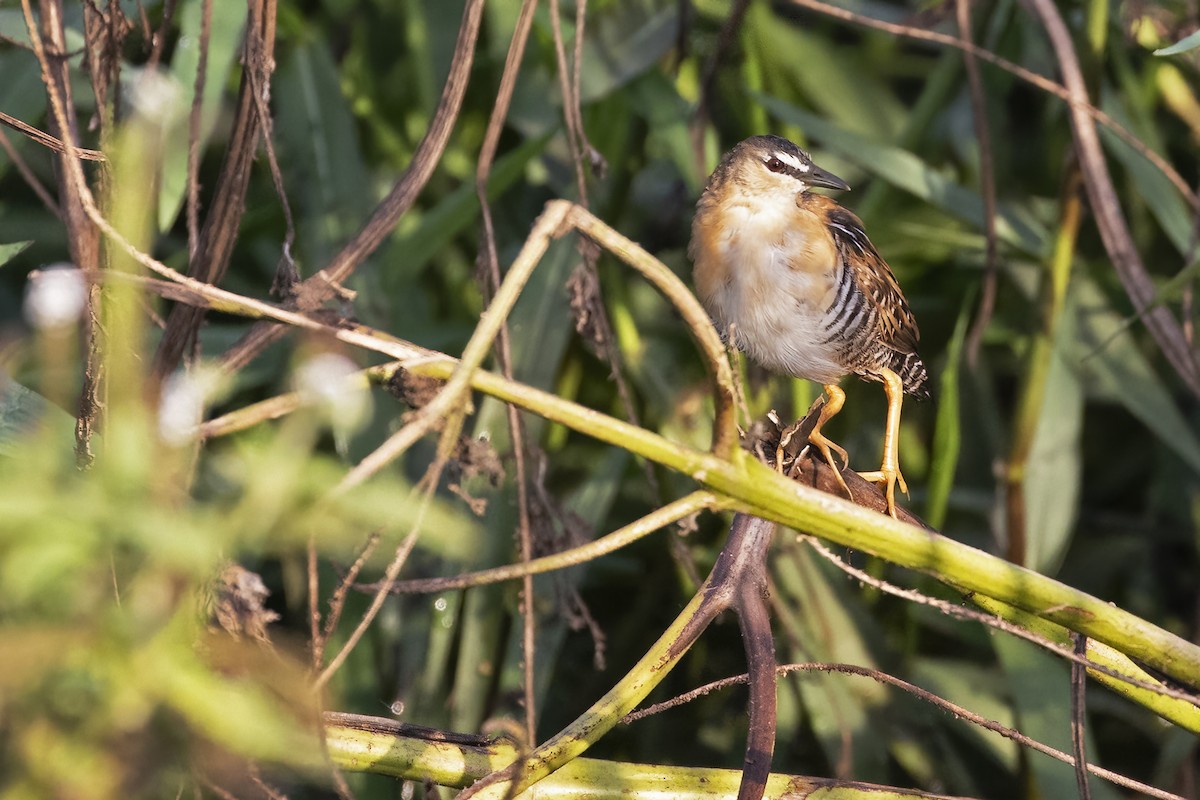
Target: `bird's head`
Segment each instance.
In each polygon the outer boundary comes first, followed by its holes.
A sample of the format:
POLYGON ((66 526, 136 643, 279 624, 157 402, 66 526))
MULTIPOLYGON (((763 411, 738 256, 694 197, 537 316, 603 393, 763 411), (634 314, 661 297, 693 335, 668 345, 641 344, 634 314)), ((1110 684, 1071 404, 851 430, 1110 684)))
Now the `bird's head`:
POLYGON ((752 193, 785 193, 791 197, 815 187, 849 190, 849 185, 840 178, 814 164, 809 154, 787 139, 772 134, 745 139, 726 154, 710 180, 710 186, 731 181, 752 193))

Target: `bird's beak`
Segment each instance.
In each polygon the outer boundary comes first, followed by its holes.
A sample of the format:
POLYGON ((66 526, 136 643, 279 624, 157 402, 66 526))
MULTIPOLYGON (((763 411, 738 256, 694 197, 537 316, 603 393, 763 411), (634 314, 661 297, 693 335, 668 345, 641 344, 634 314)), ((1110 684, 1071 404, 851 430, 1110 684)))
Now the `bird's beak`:
POLYGON ((850 190, 850 186, 842 179, 835 175, 827 171, 822 169, 814 164, 804 177, 805 182, 811 186, 822 187, 846 191, 850 190))

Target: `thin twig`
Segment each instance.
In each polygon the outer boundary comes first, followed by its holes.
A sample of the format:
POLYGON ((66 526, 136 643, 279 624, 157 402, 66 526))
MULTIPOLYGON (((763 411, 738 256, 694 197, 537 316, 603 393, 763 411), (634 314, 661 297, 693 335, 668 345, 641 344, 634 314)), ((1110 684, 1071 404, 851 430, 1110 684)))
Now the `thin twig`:
MULTIPOLYGON (((973 368, 976 364, 984 332, 993 316, 997 289, 998 267, 998 239, 996 229, 997 206, 994 164, 984 88, 977 58, 970 50, 963 50, 963 58, 968 81, 975 133, 979 146, 981 191, 984 209, 984 225, 986 238, 985 265, 978 312, 966 340, 967 363, 973 368)), ((970 7, 972 0, 955 0, 960 39, 966 42, 973 41, 973 36, 970 7)))
MULTIPOLYGON (((670 503, 607 535, 582 545, 528 561, 442 578, 424 578, 396 582, 390 590, 396 594, 428 594, 481 586, 568 568, 591 561, 627 546, 664 527, 699 511, 719 508, 721 504, 712 493, 700 490, 670 503)), ((362 590, 375 591, 379 586, 378 582, 355 587, 362 590)))
POLYGON ((326 643, 335 630, 344 610, 345 601, 351 588, 372 554, 381 540, 381 535, 379 530, 371 533, 358 555, 343 579, 335 590, 329 602, 329 611, 318 640, 322 653, 326 643))
POLYGON ((824 544, 813 537, 804 536, 805 541, 819 554, 843 571, 865 584, 886 593, 916 603, 933 607, 945 615, 962 620, 980 623, 1022 639, 1053 653, 1068 661, 1135 687, 1194 705, 1200 705, 1200 696, 1156 682, 1144 681, 1077 654, 1073 650, 1018 625, 990 614, 965 607, 929 596, 915 590, 905 589, 873 576, 848 564, 824 544))
POLYGON ((33 172, 19 152, 13 145, 4 131, 0 129, 0 145, 23 179, 52 214, 61 221, 62 213, 58 205, 47 189, 33 172))
POLYGON ((173 21, 175 11, 177 7, 177 0, 165 0, 162 12, 162 19, 158 30, 153 33, 151 41, 152 49, 146 65, 147 69, 155 69, 160 62, 168 39, 168 32, 173 21))
MULTIPOLYGON (((459 113, 467 85, 481 23, 484 0, 469 0, 465 7, 446 83, 429 127, 417 148, 407 169, 361 229, 333 258, 325 267, 295 287, 295 307, 302 311, 315 311, 391 234, 400 218, 409 210, 432 175, 445 149, 459 113)), ((245 365, 288 330, 274 325, 260 324, 255 326, 225 354, 222 360, 225 369, 236 370, 245 365)))
MULTIPOLYGON (((186 223, 189 261, 196 259, 200 233, 199 210, 199 167, 202 112, 211 34, 213 0, 201 0, 201 24, 197 68, 193 86, 193 99, 189 116, 189 133, 187 159, 186 223)), ((246 63, 247 75, 252 72, 252 64, 246 63)))
MULTIPOLYGON (((61 139, 34 127, 0 110, 0 123, 15 130, 36 142, 60 154, 65 154, 67 150, 61 139)), ((73 151, 76 158, 104 163, 107 159, 103 152, 79 147, 75 147, 73 151)))
POLYGON ((321 635, 321 615, 319 605, 320 590, 319 579, 319 565, 315 533, 309 536, 306 555, 307 586, 312 668, 314 672, 321 669, 324 653, 324 641, 321 635))
MULTIPOLYGON (((1087 772, 1086 743, 1085 735, 1086 715, 1085 695, 1086 691, 1086 669, 1077 661, 1072 663, 1070 676, 1071 694, 1071 735, 1075 770, 1079 800, 1090 800, 1090 791, 1087 772)), ((1073 650, 1076 656, 1085 657, 1087 652, 1087 638, 1081 634, 1072 633, 1071 637, 1074 645, 1073 650)))
MULTIPOLYGON (((487 263, 483 278, 485 301, 489 303, 501 284, 501 275, 491 209, 487 194, 488 180, 516 84, 538 0, 523 0, 477 166, 476 189, 483 225, 483 246, 481 255, 487 263)), ((535 689, 536 635, 533 575, 525 575, 519 604, 522 619, 523 679, 526 741, 536 743, 536 694, 535 689)), ((511 404, 505 404, 506 416, 513 451, 518 511, 518 537, 521 561, 527 563, 532 559, 533 546, 530 519, 524 426, 518 409, 511 404)), ((500 328, 496 344, 497 363, 504 377, 513 379, 510 329, 506 319, 500 328)))
POLYGON ((433 495, 432 490, 423 490, 411 531, 398 548, 386 569, 384 584, 378 592, 341 649, 314 681, 314 690, 320 691, 341 667, 364 635, 379 612, 388 596, 387 587, 395 580, 415 545, 423 523, 424 517, 433 495))
MULTIPOLYGON (((584 135, 578 97, 573 90, 574 84, 571 77, 571 69, 566 56, 560 11, 560 0, 550 0, 550 22, 557 63, 557 70, 568 142, 575 174, 578 201, 583 207, 588 207, 588 200, 586 176, 583 164, 583 154, 586 140, 584 135)), ((576 29, 576 42, 582 42, 582 32, 576 29)))
POLYGON ((269 86, 263 85, 257 72, 251 71, 250 76, 253 97, 257 108, 257 118, 273 186, 285 221, 285 233, 273 288, 280 295, 290 294, 299 275, 291 254, 293 249, 296 236, 295 221, 285 187, 282 173, 276 153, 273 140, 273 124, 267 101, 269 86))
MULTIPOLYGON (((833 672, 870 678, 882 684, 893 686, 969 722, 1071 766, 1076 763, 1074 757, 1001 724, 951 702, 913 684, 882 671, 850 664, 816 662, 784 665, 777 668, 777 674, 784 675, 794 672, 833 672)), ((625 716, 621 722, 628 724, 727 687, 747 683, 748 676, 743 674, 709 683, 666 701, 649 706, 625 716)), ((1180 796, 1091 764, 1086 764, 1087 771, 1115 785, 1134 790, 1160 800, 1187 800, 1180 796)))

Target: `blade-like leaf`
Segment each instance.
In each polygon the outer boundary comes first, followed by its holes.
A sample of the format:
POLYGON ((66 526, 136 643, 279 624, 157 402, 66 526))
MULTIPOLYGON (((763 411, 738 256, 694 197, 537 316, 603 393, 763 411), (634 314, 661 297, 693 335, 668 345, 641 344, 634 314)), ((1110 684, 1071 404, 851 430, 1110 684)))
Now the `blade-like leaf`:
POLYGON ((1200 30, 1198 30, 1173 45, 1155 50, 1153 55, 1160 56, 1168 56, 1175 55, 1189 51, 1200 46, 1200 30))
POLYGON ((1075 336, 1069 309, 1057 329, 1055 345, 1051 354, 1042 403, 1025 472, 1024 489, 1025 523, 1028 545, 1026 565, 1045 574, 1055 574, 1070 542, 1078 510, 1082 481, 1082 436, 1084 391, 1076 370, 1069 362, 1069 347, 1075 336))
POLYGON ((0 244, 0 266, 2 266, 25 250, 33 241, 22 241, 12 243, 0 244))

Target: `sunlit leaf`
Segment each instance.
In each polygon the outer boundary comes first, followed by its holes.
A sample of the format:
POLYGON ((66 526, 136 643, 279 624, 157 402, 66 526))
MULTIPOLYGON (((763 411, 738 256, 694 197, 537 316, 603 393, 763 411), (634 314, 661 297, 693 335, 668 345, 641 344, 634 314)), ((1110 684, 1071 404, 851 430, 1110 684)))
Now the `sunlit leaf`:
POLYGON ((1170 46, 1154 50, 1154 55, 1159 56, 1168 56, 1175 55, 1189 51, 1200 46, 1200 31, 1196 31, 1170 46))

